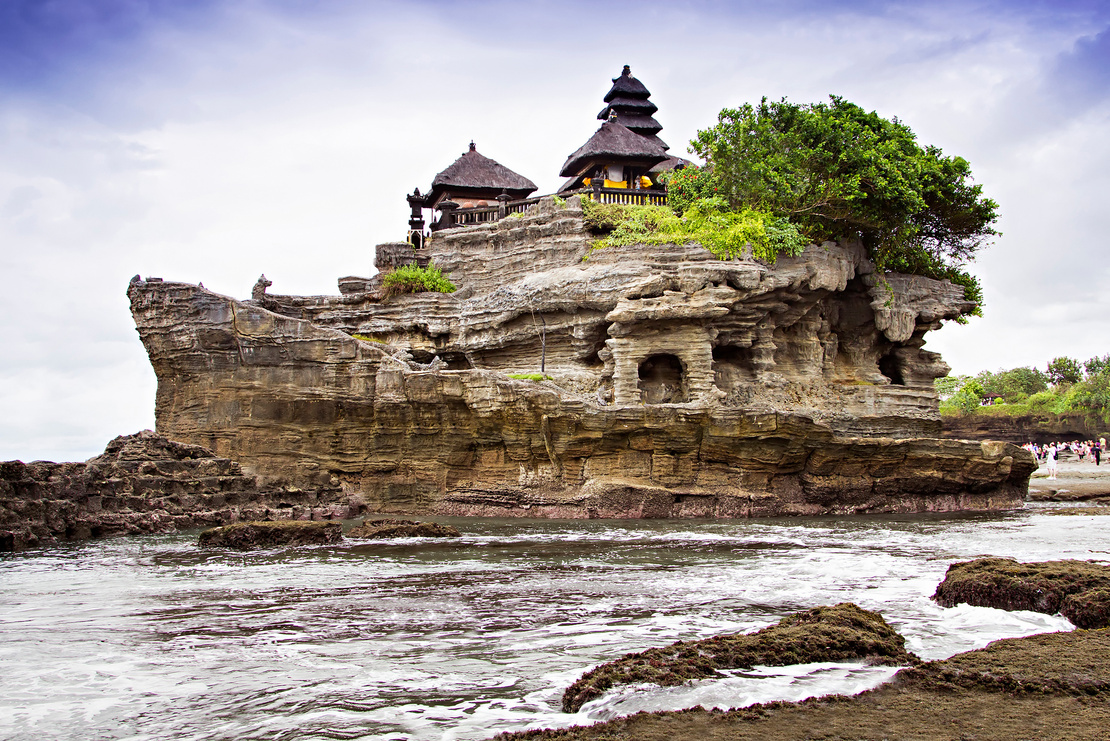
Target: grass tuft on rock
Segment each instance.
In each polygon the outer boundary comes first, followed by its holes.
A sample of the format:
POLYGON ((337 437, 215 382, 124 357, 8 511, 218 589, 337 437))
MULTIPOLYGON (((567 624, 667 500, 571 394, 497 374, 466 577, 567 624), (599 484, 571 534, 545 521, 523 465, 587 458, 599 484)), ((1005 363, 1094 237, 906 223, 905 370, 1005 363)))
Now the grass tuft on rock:
POLYGON ((1060 613, 1081 628, 1101 628, 1110 626, 1110 566, 1087 561, 1067 560, 1032 563, 1021 563, 1011 559, 985 558, 951 565, 932 598, 942 606, 952 607, 960 603, 1009 610, 1028 610, 1051 614, 1060 613))
POLYGON ((612 687, 623 684, 651 683, 663 686, 675 686, 691 680, 715 677, 723 669, 749 669, 756 665, 779 666, 825 661, 840 661, 862 659, 872 664, 887 665, 916 664, 920 660, 905 649, 904 639, 877 613, 864 610, 850 602, 821 607, 794 614, 773 625, 751 634, 724 635, 697 641, 680 641, 669 646, 626 655, 622 658, 602 665, 586 673, 564 692, 562 706, 565 712, 576 712, 586 703, 601 696, 612 687))

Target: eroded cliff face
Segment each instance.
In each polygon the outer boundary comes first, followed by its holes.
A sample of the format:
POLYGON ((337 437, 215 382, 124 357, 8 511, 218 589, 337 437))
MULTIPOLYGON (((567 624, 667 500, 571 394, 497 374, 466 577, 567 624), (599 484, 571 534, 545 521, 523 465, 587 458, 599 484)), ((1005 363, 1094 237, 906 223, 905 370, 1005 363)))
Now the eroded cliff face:
POLYGON ((746 258, 722 262, 697 245, 592 249, 575 198, 563 208, 548 200, 522 218, 440 232, 419 255, 401 243, 379 246, 378 265, 434 260, 460 288, 456 293, 383 296, 375 279, 342 278, 340 297, 265 296, 242 302, 188 284, 135 280, 129 288, 133 314, 159 380, 156 408, 158 431, 172 438, 205 445, 271 481, 310 485, 336 480, 383 511, 570 516, 743 516, 760 514, 1001 508, 1019 505, 1033 464, 1030 456, 1011 446, 934 440, 941 427, 932 380, 948 371, 937 355, 923 350, 925 332, 972 309, 958 286, 913 276, 875 274, 860 245, 827 243, 770 266, 746 258), (507 374, 541 372, 551 381, 512 380, 507 374))

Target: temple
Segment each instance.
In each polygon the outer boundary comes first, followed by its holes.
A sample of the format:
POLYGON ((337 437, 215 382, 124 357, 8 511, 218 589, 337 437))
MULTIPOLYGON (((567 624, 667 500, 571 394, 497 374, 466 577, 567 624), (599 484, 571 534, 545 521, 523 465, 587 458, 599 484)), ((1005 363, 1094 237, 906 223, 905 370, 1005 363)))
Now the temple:
MULTIPOLYGON (((630 65, 624 65, 621 75, 612 79, 612 87, 604 97, 605 107, 597 117, 604 122, 587 142, 568 157, 559 174, 567 179, 557 192, 562 197, 579 194, 595 202, 666 205, 666 188, 658 180, 662 172, 687 166, 690 161, 667 154, 668 145, 658 137, 663 126, 652 116, 659 108, 649 100, 651 94, 643 83, 631 75, 630 65)), ((530 195, 538 188, 531 180, 478 153, 472 141, 469 150, 434 178, 430 190, 422 196, 418 188, 406 197, 412 211, 407 241, 419 249, 427 238, 424 211, 431 210, 430 231, 494 222, 530 209, 540 201, 530 195)))
POLYGON ((533 182, 471 149, 436 176, 426 195, 410 193, 409 239, 377 245, 374 276, 339 278, 339 296, 273 295, 264 276, 246 301, 218 295, 198 285, 135 277, 128 288, 133 316, 159 381, 155 413, 160 434, 211 449, 273 485, 291 486, 302 492, 340 489, 361 507, 378 512, 547 517, 733 517, 1020 508, 1035 463, 1028 452, 1007 444, 943 440, 934 380, 950 370, 938 354, 924 350, 926 334, 976 309, 962 287, 947 281, 882 271, 858 240, 829 241, 768 262, 747 251, 722 260, 698 243, 599 245, 589 213, 597 203, 666 205, 668 191, 651 176, 670 161, 646 89, 626 68, 611 88, 601 126, 562 166, 570 182, 558 196, 535 197, 533 182), (387 276, 408 265, 435 266, 451 284, 396 291, 387 276), (424 211, 439 211, 426 234, 424 211))

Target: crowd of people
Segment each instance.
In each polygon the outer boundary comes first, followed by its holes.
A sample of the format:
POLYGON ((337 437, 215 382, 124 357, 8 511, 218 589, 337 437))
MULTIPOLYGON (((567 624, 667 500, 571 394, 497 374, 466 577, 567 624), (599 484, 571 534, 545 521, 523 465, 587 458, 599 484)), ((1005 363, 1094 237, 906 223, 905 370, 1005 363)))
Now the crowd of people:
POLYGON ((1106 453, 1106 440, 1103 436, 1097 441, 1092 440, 1052 443, 1041 445, 1033 442, 1027 443, 1021 447, 1031 452, 1039 462, 1046 465, 1049 480, 1055 480, 1057 476, 1057 464, 1061 455, 1066 454, 1075 455, 1080 462, 1087 460, 1093 461, 1096 466, 1100 465, 1102 456, 1106 453))

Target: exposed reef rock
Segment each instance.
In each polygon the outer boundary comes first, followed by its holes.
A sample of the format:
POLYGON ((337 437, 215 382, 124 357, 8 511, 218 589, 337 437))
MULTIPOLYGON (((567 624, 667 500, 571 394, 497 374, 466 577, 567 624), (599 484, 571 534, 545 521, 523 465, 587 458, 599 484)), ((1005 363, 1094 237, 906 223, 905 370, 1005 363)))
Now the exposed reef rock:
POLYGON ((199 535, 198 544, 203 547, 218 547, 244 550, 282 546, 332 544, 343 541, 342 523, 336 522, 293 521, 255 521, 236 523, 204 531, 199 535))
POLYGON ((577 712, 585 703, 597 698, 616 685, 648 682, 664 686, 678 685, 689 680, 716 677, 721 669, 750 669, 757 665, 774 666, 860 659, 872 664, 893 666, 918 663, 919 659, 905 649, 904 640, 879 614, 864 610, 851 603, 842 603, 836 606, 815 608, 789 616, 777 624, 748 635, 726 635, 698 641, 682 641, 663 648, 649 649, 600 666, 587 673, 564 691, 562 706, 565 713, 577 712))
POLYGON ((942 511, 1020 507, 1034 463, 1027 451, 1001 444, 942 441, 933 378, 948 372, 938 355, 922 350, 925 332, 972 309, 958 285, 912 276, 876 275, 860 244, 825 243, 772 266, 748 259, 719 260, 698 245, 592 249, 576 196, 562 208, 548 198, 519 218, 438 232, 419 253, 406 243, 379 246, 389 265, 435 262, 459 288, 457 292, 384 296, 379 279, 342 278, 340 296, 303 297, 272 295, 242 302, 190 284, 135 280, 128 286, 134 318, 158 378, 156 415, 159 432, 233 457, 267 483, 314 487, 334 480, 381 512, 566 517, 738 517, 787 514, 942 511), (513 380, 508 373, 536 373, 542 368, 552 381, 513 380))
POLYGON ((377 539, 407 537, 426 537, 447 538, 460 537, 461 533, 456 527, 429 522, 419 522, 408 520, 386 519, 366 520, 348 532, 348 536, 352 538, 377 539))
POLYGON ((942 606, 951 607, 961 603, 1010 610, 1029 610, 1051 614, 1060 613, 1081 628, 1104 628, 1110 626, 1110 566, 1098 563, 1069 560, 1034 563, 1020 563, 1011 559, 987 558, 953 564, 932 597, 942 606))
POLYGON ((986 648, 899 671, 891 682, 853 697, 829 696, 796 703, 772 702, 724 712, 696 709, 674 712, 640 713, 591 726, 500 734, 496 739, 538 739, 565 741, 632 739, 639 741, 672 741, 676 739, 787 741, 822 739, 827 741, 894 740, 965 741, 1013 741, 1020 738, 1047 741, 1103 741, 1110 726, 1110 630, 1082 630, 995 641, 986 648))
POLYGON ((196 445, 174 442, 149 430, 111 440, 103 454, 83 463, 22 462, 14 461, 0 463, 0 550, 20 549, 62 540, 73 540, 117 534, 161 532, 230 523, 238 520, 283 519, 323 519, 357 517, 365 508, 357 499, 353 500, 333 484, 309 491, 297 489, 260 489, 254 477, 242 474, 239 464, 196 445))

